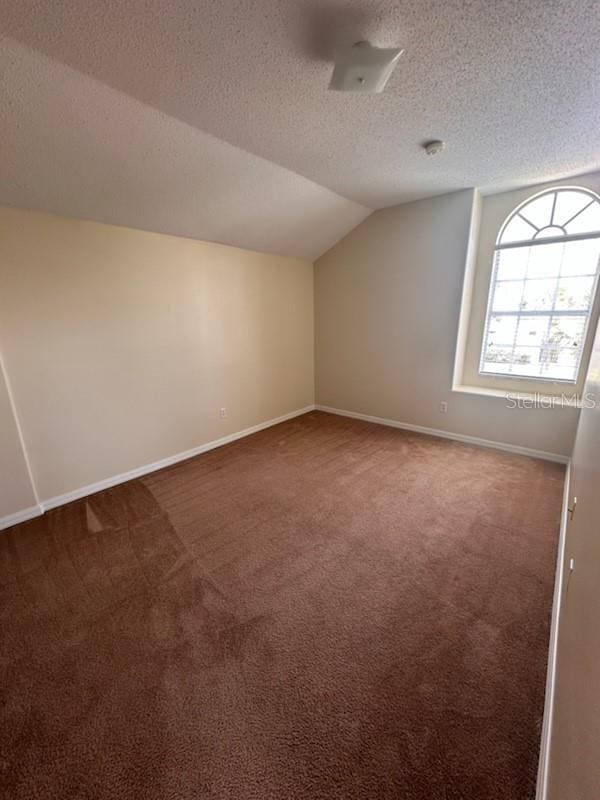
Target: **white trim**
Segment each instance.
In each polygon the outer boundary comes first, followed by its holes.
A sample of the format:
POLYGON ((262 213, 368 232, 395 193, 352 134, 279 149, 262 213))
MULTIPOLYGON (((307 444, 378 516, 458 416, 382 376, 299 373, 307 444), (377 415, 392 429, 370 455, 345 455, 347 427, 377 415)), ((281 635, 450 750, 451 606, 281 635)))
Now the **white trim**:
POLYGON ((38 513, 30 513, 35 509, 27 509, 16 513, 0 520, 0 528, 13 525, 49 510, 97 492, 153 472, 219 447, 314 410, 316 406, 312 405, 307 406, 217 439, 160 460, 102 480, 61 495, 40 501, 39 506, 34 507, 38 513), (7 520, 12 520, 5 525, 3 523, 7 520))
MULTIPOLYGON (((40 500, 35 483, 27 449, 15 403, 11 385, 1 351, 0 354, 0 375, 3 377, 7 392, 9 403, 13 416, 18 437, 31 486, 32 492, 36 505, 40 505, 40 500)), ((16 512, 20 514, 26 512, 16 512)), ((0 530, 2 526, 0 523, 0 530)))
POLYGON ((447 439, 455 440, 460 442, 509 452, 564 464, 569 464, 569 457, 561 454, 553 453, 501 442, 493 441, 481 438, 412 424, 351 411, 344 410, 317 404, 316 409, 341 416, 359 419, 365 421, 447 439))
POLYGON ((496 389, 475 385, 466 385, 458 384, 451 387, 451 391, 461 393, 478 395, 501 398, 507 401, 524 401, 528 403, 533 402, 542 409, 560 409, 569 408, 577 410, 585 406, 580 392, 576 392, 576 384, 567 384, 574 389, 569 395, 568 390, 558 394, 530 391, 524 392, 516 390, 496 389))
POLYGON ((563 497, 563 502, 558 547, 551 621, 544 708, 541 737, 536 794, 536 800, 546 800, 547 794, 552 727, 555 692, 559 627, 563 582, 564 562, 568 516, 571 470, 570 462, 566 469, 563 497))
POLYGON ((14 513, 0 518, 0 530, 2 530, 42 515, 44 511, 41 505, 36 505, 31 507, 30 507, 14 513))

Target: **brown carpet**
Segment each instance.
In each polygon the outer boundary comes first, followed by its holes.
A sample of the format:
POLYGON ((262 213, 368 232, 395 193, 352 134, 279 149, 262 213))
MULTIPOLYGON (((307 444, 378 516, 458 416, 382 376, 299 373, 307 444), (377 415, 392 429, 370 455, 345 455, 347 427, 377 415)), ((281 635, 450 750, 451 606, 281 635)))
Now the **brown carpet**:
POLYGON ((167 800, 203 798, 246 800, 405 798, 412 800, 528 800, 534 797, 555 555, 564 468, 557 465, 314 412, 191 460, 71 504, 0 534, 1 648, 0 791, 1 798, 167 800))

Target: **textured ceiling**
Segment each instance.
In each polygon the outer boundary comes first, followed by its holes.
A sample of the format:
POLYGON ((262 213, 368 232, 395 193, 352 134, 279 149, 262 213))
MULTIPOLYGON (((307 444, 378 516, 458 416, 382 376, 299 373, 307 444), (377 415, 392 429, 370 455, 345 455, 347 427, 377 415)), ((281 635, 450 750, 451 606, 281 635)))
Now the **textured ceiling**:
POLYGON ((475 185, 487 193, 600 168, 600 47, 600 13, 598 0, 359 0, 66 0, 3 0, 0 23, 12 36, 202 130, 277 163, 361 204, 377 207, 475 185), (406 49, 383 95, 352 95, 327 91, 331 67, 329 57, 336 44, 365 38, 378 45, 400 45, 406 49), (429 138, 444 138, 449 146, 442 155, 428 159, 419 148, 429 138))
POLYGON ((368 215, 371 211, 271 162, 241 150, 5 37, 0 43, 0 138, 2 154, 0 161, 0 203, 86 219, 235 245, 255 250, 315 259, 368 215))

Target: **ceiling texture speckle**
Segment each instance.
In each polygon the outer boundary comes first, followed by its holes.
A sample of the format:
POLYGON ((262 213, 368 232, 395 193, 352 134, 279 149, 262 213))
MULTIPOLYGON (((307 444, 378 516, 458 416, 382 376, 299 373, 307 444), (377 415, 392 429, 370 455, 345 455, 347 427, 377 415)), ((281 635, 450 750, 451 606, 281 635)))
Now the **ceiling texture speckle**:
POLYGON ((122 223, 308 257, 318 256, 373 209, 473 186, 489 193, 600 169, 600 3, 596 0, 357 0, 219 0, 4 0, 0 9, 0 27, 7 36, 0 51, 6 107, 0 110, 0 132, 19 152, 7 154, 17 178, 23 157, 34 161, 14 193, 1 201, 116 222, 108 204, 93 195, 96 178, 104 176, 107 198, 126 184, 118 211, 122 223), (328 92, 334 48, 362 39, 379 46, 401 46, 406 50, 382 95, 328 92), (77 173, 50 185, 63 170, 42 165, 43 157, 59 162, 79 158, 77 173), (442 154, 428 158, 420 146, 429 139, 443 139, 448 145, 442 154), (61 195, 63 206, 75 205, 78 190, 84 209, 51 208, 53 195, 61 195), (162 187, 162 196, 131 204, 162 187), (216 217, 231 211, 231 225, 216 217), (205 206, 215 199, 215 213, 205 206))
POLYGON ((2 157, 0 161, 0 204, 238 246, 248 249, 314 260, 369 214, 369 210, 269 161, 243 151, 9 39, 0 40, 0 130, 2 157))

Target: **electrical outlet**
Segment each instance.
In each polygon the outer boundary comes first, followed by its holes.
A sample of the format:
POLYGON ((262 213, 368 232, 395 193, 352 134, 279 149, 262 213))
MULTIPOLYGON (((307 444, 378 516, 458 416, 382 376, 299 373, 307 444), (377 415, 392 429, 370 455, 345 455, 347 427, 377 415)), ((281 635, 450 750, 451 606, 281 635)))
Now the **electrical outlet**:
POLYGON ((441 401, 440 404, 439 409, 441 413, 446 413, 448 408, 448 403, 445 401, 441 401))
POLYGON ((221 419, 223 419, 227 418, 227 410, 225 407, 221 407, 220 410, 219 415, 221 419))

